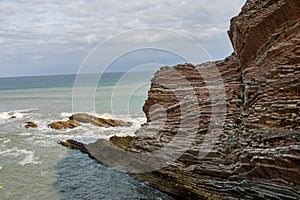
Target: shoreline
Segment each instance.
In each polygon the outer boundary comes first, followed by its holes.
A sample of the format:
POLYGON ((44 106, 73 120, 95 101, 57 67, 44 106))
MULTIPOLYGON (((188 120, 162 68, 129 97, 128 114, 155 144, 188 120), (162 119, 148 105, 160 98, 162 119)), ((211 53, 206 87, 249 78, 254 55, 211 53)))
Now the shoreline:
MULTIPOLYGON (((95 143, 84 145, 88 153, 98 161, 108 166, 115 167, 121 167, 134 177, 180 199, 289 199, 300 199, 300 192, 299 156, 300 148, 300 120, 299 116, 300 110, 299 82, 300 78, 300 61, 296 52, 300 45, 299 31, 300 9, 300 1, 296 0, 265 1, 261 0, 257 1, 248 0, 240 14, 231 20, 231 27, 228 33, 235 51, 232 55, 220 61, 210 62, 198 65, 184 64, 162 69, 155 74, 143 110, 148 120, 136 133, 135 137, 128 139, 117 137, 110 141, 98 139, 95 143), (226 92, 226 103, 227 113, 222 132, 214 137, 220 127, 216 126, 208 137, 213 139, 214 143, 205 143, 211 117, 211 106, 216 108, 220 105, 210 99, 209 94, 205 86, 203 78, 197 72, 198 68, 209 69, 215 65, 221 73, 226 92), (193 87, 199 103, 199 126, 195 137, 188 134, 191 129, 188 118, 182 126, 181 120, 191 116, 186 115, 182 116, 178 100, 174 94, 177 90, 168 86, 173 83, 178 83, 178 79, 172 75, 176 71, 183 75, 193 87), (156 151, 168 144, 176 135, 179 125, 186 131, 185 137, 181 139, 187 143, 191 140, 193 145, 176 160, 172 160, 167 167, 143 173, 132 173, 133 169, 140 170, 159 167, 161 163, 151 162, 138 154, 146 155, 156 151), (167 117, 163 128, 159 126, 162 114, 159 109, 154 110, 150 108, 158 103, 163 107, 167 117), (128 155, 136 155, 127 158, 128 155)), ((182 87, 178 95, 187 96, 187 89, 182 87)), ((195 108, 187 107, 186 113, 193 113, 195 108)), ((180 149, 173 148, 175 153, 180 149)), ((215 114, 222 116, 223 112, 215 114)), ((188 99, 185 104, 189 104, 188 99)))

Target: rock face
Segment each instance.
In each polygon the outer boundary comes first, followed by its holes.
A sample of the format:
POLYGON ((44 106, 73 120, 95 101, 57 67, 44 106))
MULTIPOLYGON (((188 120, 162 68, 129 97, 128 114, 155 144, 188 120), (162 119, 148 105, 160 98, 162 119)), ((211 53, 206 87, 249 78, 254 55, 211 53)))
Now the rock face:
POLYGON ((25 122, 27 123, 23 126, 26 128, 36 128, 39 126, 35 123, 30 121, 29 122, 25 122))
POLYGON ((97 117, 83 113, 78 113, 69 117, 70 120, 74 120, 83 123, 89 123, 94 125, 108 128, 109 127, 126 126, 132 126, 132 124, 131 122, 127 122, 120 120, 110 119, 106 119, 97 117))
MULTIPOLYGON (((164 67, 154 75, 148 97, 143 109, 147 117, 147 122, 136 133, 136 137, 128 139, 114 137, 111 141, 99 140, 93 144, 86 145, 87 151, 102 163, 115 166, 120 165, 130 172, 131 168, 125 165, 124 150, 137 154, 128 159, 126 163, 134 163, 141 168, 142 156, 138 159, 140 153, 152 153, 161 149, 175 141, 179 144, 186 144, 188 148, 176 159, 168 161, 167 165, 160 169, 143 173, 132 173, 133 176, 154 186, 180 199, 300 199, 300 193, 300 52, 300 0, 248 0, 239 15, 231 20, 231 26, 229 33, 235 52, 225 60, 206 63, 195 66, 188 64, 179 65, 172 67, 164 67), (118 150, 120 163, 114 163, 103 154, 111 149, 112 155, 118 156, 118 150), (218 68, 219 74, 214 72, 214 68, 218 68), (223 91, 226 95, 222 96, 223 91)), ((166 156, 178 152, 184 146, 174 146, 171 152, 165 152, 166 156)), ((144 161, 144 165, 156 165, 149 159, 144 161)))
MULTIPOLYGON (((283 63, 288 64, 287 60, 291 65, 299 63, 299 54, 297 54, 297 45, 294 45, 292 49, 289 49, 291 43, 299 37, 299 28, 300 2, 297 0, 268 0, 264 1, 260 0, 248 0, 239 15, 231 20, 231 26, 229 32, 228 32, 237 56, 240 66, 244 70, 248 68, 252 65, 258 64, 262 56, 272 56, 277 62, 273 63, 273 59, 268 62, 274 65, 283 64, 283 63), (281 56, 280 52, 284 52, 286 50, 290 51, 279 59, 281 56), (288 53, 292 58, 288 59, 284 59, 288 53)), ((267 72, 264 65, 263 71, 267 72)))
POLYGON ((251 0, 245 5, 240 15, 232 19, 229 34, 234 47, 241 71, 243 79, 243 104, 245 112, 244 122, 246 127, 267 129, 274 128, 295 129, 300 126, 299 109, 298 105, 300 89, 299 87, 300 61, 300 4, 300 0, 258 1, 251 0))

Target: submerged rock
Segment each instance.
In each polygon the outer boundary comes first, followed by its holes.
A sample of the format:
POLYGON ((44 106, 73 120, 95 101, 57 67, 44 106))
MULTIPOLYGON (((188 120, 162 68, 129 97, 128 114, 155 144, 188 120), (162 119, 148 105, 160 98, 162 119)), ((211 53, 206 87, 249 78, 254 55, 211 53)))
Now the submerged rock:
POLYGON ((132 124, 131 122, 121 121, 123 120, 107 119, 101 118, 91 115, 83 113, 78 113, 69 117, 70 120, 74 120, 83 123, 89 123, 94 125, 108 128, 109 127, 126 126, 132 126, 132 124))
POLYGON ((23 126, 26 128, 36 128, 39 126, 35 123, 30 121, 29 122, 25 122, 27 123, 23 126))
POLYGON ((72 129, 76 127, 80 126, 80 123, 77 122, 73 120, 68 120, 66 121, 60 121, 54 122, 48 125, 49 128, 50 126, 50 128, 59 130, 64 129, 72 129))

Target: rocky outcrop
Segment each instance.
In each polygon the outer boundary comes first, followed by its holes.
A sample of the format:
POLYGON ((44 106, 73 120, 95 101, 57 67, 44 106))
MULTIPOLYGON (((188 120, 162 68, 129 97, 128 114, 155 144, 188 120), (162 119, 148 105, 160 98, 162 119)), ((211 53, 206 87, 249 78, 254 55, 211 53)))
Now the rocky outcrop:
POLYGON ((80 126, 80 123, 77 122, 73 120, 68 120, 66 121, 60 121, 54 122, 48 125, 49 128, 50 126, 50 128, 59 130, 64 129, 72 129, 76 127, 80 126))
POLYGON ((109 127, 126 126, 132 126, 132 124, 131 122, 127 122, 120 120, 111 119, 107 119, 101 118, 83 113, 78 113, 69 117, 70 120, 74 120, 83 123, 89 123, 94 125, 108 128, 109 127))
POLYGON ((35 123, 30 121, 29 122, 25 122, 27 123, 23 126, 26 128, 36 128, 39 126, 35 123))
POLYGON ((95 116, 83 113, 77 113, 69 117, 69 120, 65 121, 60 121, 54 122, 48 125, 50 128, 59 130, 64 129, 71 129, 77 127, 81 125, 80 123, 88 123, 93 124, 93 125, 107 128, 111 127, 124 126, 132 126, 132 123, 130 122, 126 122, 121 120, 109 119, 100 118, 95 116))
POLYGON ((222 61, 210 62, 198 65, 184 64, 171 67, 164 67, 156 73, 152 80, 151 88, 148 93, 148 98, 143 108, 148 121, 137 132, 134 138, 113 137, 110 141, 102 140, 85 146, 89 153, 99 161, 110 166, 120 167, 128 171, 135 177, 180 199, 300 199, 300 104, 300 0, 248 0, 239 15, 231 20, 231 26, 229 33, 235 52, 230 56, 222 61), (179 155, 174 159, 167 159, 174 155, 179 155))
POLYGON ((59 144, 61 144, 63 146, 73 149, 77 149, 84 153, 87 153, 88 155, 88 152, 84 144, 80 142, 70 139, 69 139, 65 141, 60 141, 59 144))
MULTIPOLYGON (((201 79, 193 72, 191 65, 185 65, 175 68, 178 72, 184 75, 192 84, 198 98, 200 111, 199 126, 194 144, 190 149, 183 153, 181 157, 173 162, 169 166, 157 171, 133 175, 137 178, 176 196, 180 198, 201 199, 237 198, 256 199, 298 199, 300 195, 300 134, 299 129, 300 73, 300 1, 296 0, 263 1, 259 0, 252 0, 247 2, 239 16, 232 19, 229 34, 235 50, 234 54, 223 61, 215 62, 222 76, 226 92, 226 100, 227 110, 223 133, 219 134, 212 146, 205 144, 206 135, 212 112, 209 110, 215 105, 204 86, 200 87, 195 83, 201 83, 201 79), (204 157, 198 156, 207 149, 211 149, 204 157)), ((177 130, 184 117, 174 108, 178 103, 178 98, 173 95, 174 91, 156 86, 176 82, 168 74, 172 73, 168 70, 156 73, 144 107, 148 121, 138 133, 147 132, 151 124, 159 124, 159 118, 154 116, 157 111, 149 109, 158 103, 163 106, 167 117, 164 128, 158 127, 152 137, 143 141, 138 137, 131 143, 132 149, 153 150, 158 139, 162 142, 170 140, 174 134, 170 130, 177 130)), ((212 62, 193 67, 197 68, 212 64, 212 62)), ((187 135, 185 140, 189 140, 187 135)))

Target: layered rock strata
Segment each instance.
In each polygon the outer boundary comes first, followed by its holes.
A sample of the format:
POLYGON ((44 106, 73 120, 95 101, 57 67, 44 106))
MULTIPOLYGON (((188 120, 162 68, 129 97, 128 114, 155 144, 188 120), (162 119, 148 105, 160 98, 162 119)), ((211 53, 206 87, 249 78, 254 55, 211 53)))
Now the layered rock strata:
POLYGON ((48 126, 49 127, 53 129, 61 130, 62 129, 72 129, 76 127, 80 126, 80 123, 77 122, 73 120, 69 120, 65 121, 58 121, 50 123, 48 126))
POLYGON ((242 75, 243 87, 243 104, 245 112, 244 117, 245 126, 251 128, 274 129, 272 128, 299 129, 300 124, 299 111, 299 103, 300 88, 299 83, 300 65, 300 0, 275 0, 260 1, 250 0, 243 8, 241 13, 236 17, 231 20, 231 26, 229 33, 236 55, 242 75))
POLYGON ((72 129, 81 125, 80 123, 89 123, 93 125, 107 128, 111 127, 124 126, 132 126, 132 123, 121 120, 111 119, 106 119, 98 117, 84 113, 77 113, 69 117, 69 120, 65 121, 58 121, 50 123, 48 126, 49 127, 53 129, 61 130, 62 129, 72 129))
POLYGON ((130 122, 126 122, 122 120, 110 119, 106 119, 94 116, 84 113, 77 113, 69 117, 70 120, 74 120, 78 122, 85 123, 89 123, 94 125, 108 128, 109 127, 126 126, 132 126, 132 123, 130 122))
POLYGON ((136 137, 132 138, 114 137, 111 141, 101 140, 85 146, 88 152, 99 161, 110 166, 120 167, 128 171, 135 177, 180 199, 300 199, 300 68, 300 0, 248 0, 239 15, 231 20, 231 26, 229 33, 235 52, 224 60, 197 65, 185 64, 172 67, 164 67, 154 75, 148 97, 143 108, 148 121, 136 132, 136 137), (163 159, 177 154, 176 159, 163 159), (160 151, 167 147, 169 151, 160 151))

